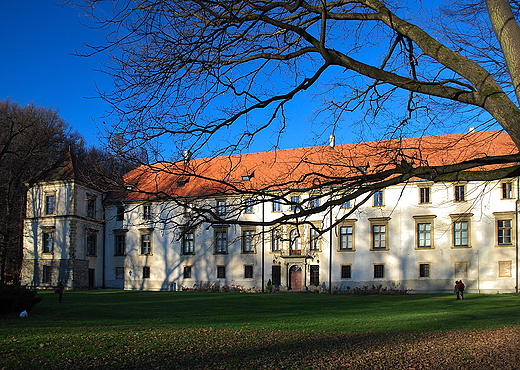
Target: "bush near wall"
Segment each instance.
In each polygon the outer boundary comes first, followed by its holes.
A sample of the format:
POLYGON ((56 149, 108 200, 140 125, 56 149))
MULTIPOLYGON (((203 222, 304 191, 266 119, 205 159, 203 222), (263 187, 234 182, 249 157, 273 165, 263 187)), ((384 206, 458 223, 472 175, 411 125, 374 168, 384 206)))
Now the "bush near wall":
POLYGON ((36 297, 37 290, 32 290, 22 286, 12 285, 0 284, 0 314, 19 313, 25 310, 30 311, 36 304, 42 300, 42 297, 36 297))

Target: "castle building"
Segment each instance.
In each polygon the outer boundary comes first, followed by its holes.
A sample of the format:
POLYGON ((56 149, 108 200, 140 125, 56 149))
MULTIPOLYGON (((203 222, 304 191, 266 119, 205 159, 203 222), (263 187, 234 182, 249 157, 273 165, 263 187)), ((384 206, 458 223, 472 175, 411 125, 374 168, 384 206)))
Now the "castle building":
POLYGON ((506 172, 497 180, 473 180, 475 174, 491 173, 502 168, 498 165, 484 166, 468 172, 463 165, 451 178, 442 174, 427 180, 414 169, 427 168, 432 173, 447 166, 492 156, 516 154, 518 150, 505 132, 489 131, 377 142, 292 149, 203 159, 185 158, 181 161, 139 167, 124 176, 125 189, 117 192, 102 191, 86 179, 85 170, 70 156, 29 183, 24 238, 23 284, 40 287, 53 287, 61 280, 71 289, 103 288, 155 290, 177 290, 199 286, 209 286, 230 289, 265 290, 269 281, 278 290, 322 290, 333 293, 366 286, 411 290, 418 293, 452 292, 455 280, 463 279, 469 292, 496 293, 515 292, 518 285, 518 216, 519 186, 516 172, 506 172), (358 194, 359 185, 370 186, 375 178, 384 182, 384 188, 358 194))

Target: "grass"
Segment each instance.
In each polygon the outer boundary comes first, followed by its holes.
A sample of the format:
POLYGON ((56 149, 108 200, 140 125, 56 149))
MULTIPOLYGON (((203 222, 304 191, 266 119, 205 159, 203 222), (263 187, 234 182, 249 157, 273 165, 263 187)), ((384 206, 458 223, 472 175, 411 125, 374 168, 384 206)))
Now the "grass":
MULTIPOLYGON (((39 292, 44 298, 25 320, 14 315, 0 317, 0 368, 74 368, 81 367, 104 368, 159 368, 163 367, 196 368, 225 363, 225 368, 244 367, 254 368, 256 363, 269 363, 268 357, 276 350, 283 355, 284 351, 303 351, 307 354, 309 348, 324 348, 348 333, 350 339, 384 333, 415 333, 489 329, 520 325, 520 298, 512 295, 468 295, 465 301, 456 301, 453 295, 430 295, 368 296, 312 294, 248 294, 184 292, 155 292, 101 290, 97 291, 66 291, 61 305, 56 294, 47 291, 39 292)), ((281 356, 273 367, 283 367, 283 361, 281 356)))

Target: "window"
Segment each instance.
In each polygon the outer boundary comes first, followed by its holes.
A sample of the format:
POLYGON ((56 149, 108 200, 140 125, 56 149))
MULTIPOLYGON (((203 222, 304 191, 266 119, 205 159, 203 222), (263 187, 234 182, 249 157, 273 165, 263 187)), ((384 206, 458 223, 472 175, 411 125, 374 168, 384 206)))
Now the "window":
POLYGON ((150 277, 150 267, 148 266, 144 266, 143 269, 143 279, 149 279, 150 277))
POLYGON ((344 279, 351 279, 351 265, 341 265, 341 278, 344 279))
POLYGON ((280 229, 273 229, 271 232, 271 251, 274 252, 280 252, 281 250, 281 233, 280 229))
POLYGON ((460 201, 465 201, 465 185, 456 185, 454 189, 455 189, 455 201, 462 202, 460 201))
POLYGON ((226 267, 224 266, 217 266, 217 277, 218 279, 222 279, 226 277, 226 267))
POLYGON ((124 220, 125 208, 122 206, 118 206, 117 209, 116 220, 118 221, 122 221, 124 220))
POLYGON ((341 206, 341 208, 350 208, 352 207, 351 202, 351 200, 346 200, 348 201, 343 202, 341 206))
POLYGON ((381 190, 377 191, 376 191, 373 196, 373 205, 376 206, 382 206, 384 205, 383 198, 383 191, 381 190))
POLYGON ((372 250, 380 250, 387 249, 387 224, 386 219, 371 219, 371 244, 372 250))
POLYGON ((182 239, 182 254, 194 254, 194 233, 191 231, 187 231, 183 234, 182 239))
POLYGON ((310 242, 310 250, 315 251, 321 250, 320 249, 320 234, 318 229, 312 226, 310 228, 309 240, 310 242))
POLYGON ((96 218, 96 197, 92 196, 89 196, 87 200, 87 217, 92 218, 96 218))
POLYGON ((214 240, 215 244, 215 253, 220 254, 224 254, 228 252, 228 248, 227 243, 228 245, 228 240, 227 229, 215 229, 215 236, 214 240))
POLYGON ((498 220, 497 223, 497 227, 498 245, 512 245, 512 220, 508 219, 506 220, 498 220))
POLYGON ((144 255, 151 255, 152 248, 151 241, 151 234, 142 234, 141 237, 141 254, 144 255))
POLYGON ((309 205, 311 209, 314 208, 320 207, 319 206, 319 198, 315 197, 312 197, 309 201, 309 205))
POLYGON ((152 216, 151 205, 143 205, 143 219, 148 220, 152 219, 152 216))
POLYGON ((272 201, 272 212, 281 212, 281 200, 277 199, 276 199, 272 201))
POLYGON ((416 236, 417 244, 417 248, 431 248, 432 246, 431 227, 431 223, 423 223, 421 222, 416 224, 417 229, 417 238, 416 236))
POLYGON ((244 278, 248 278, 252 279, 253 277, 253 266, 251 265, 245 265, 244 268, 244 278))
POLYGON ((298 229, 293 229, 290 233, 290 254, 293 255, 300 255, 301 253, 301 241, 300 234, 298 229))
POLYGON ((420 263, 419 266, 419 277, 422 278, 426 278, 430 277, 430 264, 428 263, 420 263))
POLYGON ((243 230, 242 233, 242 241, 241 239, 242 245, 242 253, 254 253, 254 244, 253 242, 254 230, 243 230))
POLYGON ((384 264, 377 264, 375 265, 374 266, 374 278, 384 278, 384 264))
POLYGON ((48 232, 44 232, 43 235, 43 253, 53 253, 54 245, 54 233, 50 231, 48 232))
POLYGON ((245 203, 246 207, 245 209, 245 213, 250 214, 254 213, 253 200, 251 199, 246 199, 245 203))
POLYGON ((115 237, 115 241, 114 254, 117 256, 121 256, 125 254, 126 246, 126 235, 124 234, 116 234, 115 237))
POLYGON ((45 265, 43 266, 42 277, 42 283, 51 283, 52 281, 52 266, 45 265))
POLYGON ((272 284, 276 286, 280 286, 281 284, 281 266, 279 265, 276 265, 272 266, 272 284))
POLYGON ((468 262, 466 261, 462 261, 460 262, 455 262, 454 267, 454 277, 457 278, 466 278, 467 276, 468 262))
POLYGON ((93 230, 87 230, 87 238, 86 242, 87 246, 87 255, 94 256, 96 255, 97 251, 97 231, 93 230))
POLYGON ((115 270, 115 278, 118 279, 124 279, 124 267, 116 267, 115 270))
POLYGON ((192 266, 184 266, 183 271, 183 275, 184 279, 188 279, 192 278, 192 266))
POLYGON ((55 194, 49 194, 51 195, 46 195, 45 212, 47 215, 55 214, 55 194))
POLYGON ((431 202, 430 200, 431 188, 429 187, 420 187, 419 190, 419 202, 422 204, 431 202))
POLYGON ((500 261, 498 262, 499 266, 498 273, 499 273, 499 277, 512 277, 512 261, 500 261))
POLYGON ((469 229, 468 221, 455 221, 457 222, 453 222, 453 243, 454 247, 468 247, 469 245, 468 233, 469 229))
POLYGON ((220 200, 218 201, 217 202, 217 213, 220 217, 221 216, 225 215, 227 210, 226 209, 226 201, 220 200))
POLYGON ((513 197, 512 182, 502 182, 502 199, 512 199, 513 197))
POLYGON ((339 249, 342 250, 353 250, 353 237, 354 227, 350 225, 339 226, 339 249))
POLYGON ((291 211, 295 212, 300 209, 299 201, 300 203, 299 197, 300 196, 292 196, 291 199, 291 211))
POLYGON ((310 265, 310 285, 318 286, 319 284, 319 265, 310 265))

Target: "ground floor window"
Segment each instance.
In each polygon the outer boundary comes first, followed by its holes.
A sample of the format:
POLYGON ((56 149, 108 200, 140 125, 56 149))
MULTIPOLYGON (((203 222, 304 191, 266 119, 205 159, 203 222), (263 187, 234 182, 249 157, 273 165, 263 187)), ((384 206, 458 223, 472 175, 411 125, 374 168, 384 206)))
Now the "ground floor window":
POLYGON ((42 283, 52 283, 52 267, 50 266, 45 265, 43 266, 42 277, 42 283))
POLYGON ((374 278, 384 278, 384 265, 382 264, 376 264, 378 265, 374 265, 374 278))
POLYGON ((253 278, 253 266, 251 265, 245 265, 244 268, 244 278, 253 278))
POLYGON ((222 279, 226 277, 226 270, 225 266, 217 266, 217 277, 218 279, 222 279))
POLYGON ((426 263, 423 263, 419 264, 419 277, 421 278, 425 278, 430 277, 430 264, 426 263))
POLYGON ((273 266, 272 267, 272 284, 275 285, 281 285, 281 266, 277 265, 273 266))
POLYGON ((183 273, 184 280, 185 279, 190 279, 192 276, 192 266, 184 266, 183 273))
POLYGON ((311 265, 310 268, 310 284, 315 286, 319 285, 319 266, 317 265, 311 265))
POLYGON ((124 267, 116 267, 115 272, 115 278, 118 279, 124 279, 124 267))
POLYGON ((149 266, 145 266, 144 268, 143 266, 143 278, 145 279, 149 279, 150 277, 150 268, 149 266))
POLYGON ((351 279, 351 265, 341 265, 341 278, 344 279, 351 279))

